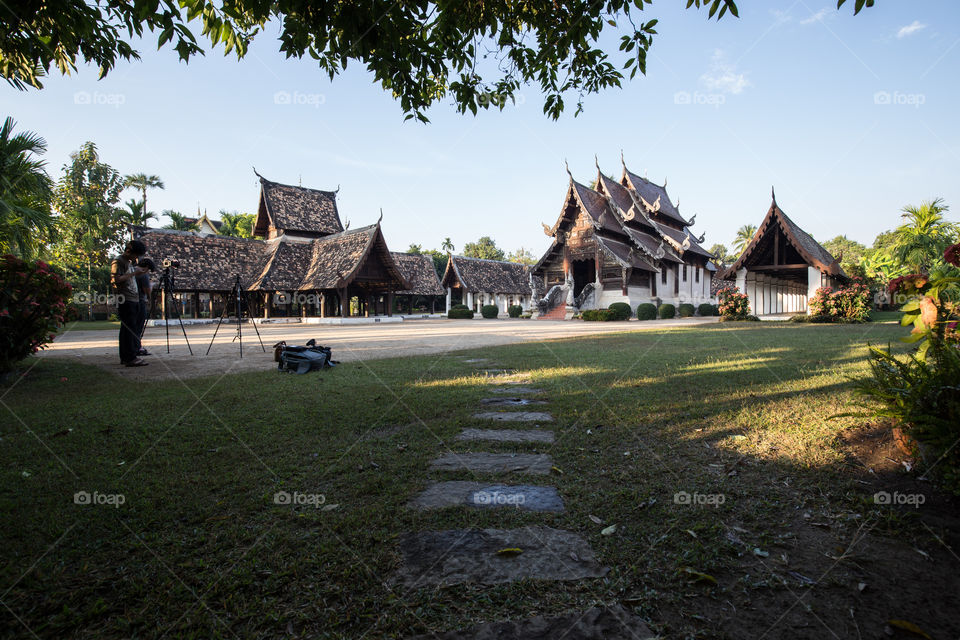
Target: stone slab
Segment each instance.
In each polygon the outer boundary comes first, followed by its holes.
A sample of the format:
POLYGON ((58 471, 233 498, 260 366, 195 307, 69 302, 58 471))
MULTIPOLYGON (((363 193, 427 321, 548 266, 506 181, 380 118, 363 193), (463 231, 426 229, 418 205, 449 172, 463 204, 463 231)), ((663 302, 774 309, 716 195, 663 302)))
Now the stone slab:
MULTIPOLYGON (((515 386, 513 387, 495 387, 490 389, 490 392, 501 394, 538 394, 543 393, 542 389, 524 386, 515 386)), ((505 380, 504 384, 509 384, 509 382, 505 380)))
POLYGON ((486 406, 519 406, 542 405, 546 404, 546 401, 519 397, 497 397, 493 398, 485 398, 480 400, 480 404, 486 406))
POLYGON ((408 640, 499 640, 512 639, 535 640, 648 640, 656 637, 642 620, 619 605, 608 607, 595 607, 583 612, 575 612, 555 617, 538 616, 523 620, 485 623, 462 631, 453 631, 413 637, 408 640))
POLYGON ((467 359, 464 359, 463 362, 471 364, 486 364, 490 363, 490 360, 483 358, 471 358, 467 359))
POLYGON ((469 428, 464 430, 457 436, 457 440, 485 440, 503 442, 528 442, 552 444, 555 439, 553 431, 537 430, 513 430, 479 429, 469 428))
POLYGON ((533 411, 521 411, 517 412, 480 412, 473 415, 474 418, 504 422, 512 422, 516 421, 527 422, 553 422, 554 418, 550 413, 533 411))
POLYGON ((551 458, 544 454, 483 453, 466 453, 460 454, 450 453, 431 461, 431 469, 445 471, 468 471, 484 473, 495 473, 516 472, 537 475, 545 475, 549 474, 553 465, 551 458))
POLYGON ((585 540, 572 532, 539 526, 531 526, 512 530, 482 529, 462 529, 409 533, 402 536, 399 541, 403 564, 395 578, 396 583, 411 587, 446 586, 468 583, 497 584, 526 579, 557 580, 575 580, 605 576, 608 570, 598 563, 591 548, 585 540), (517 548, 523 551, 517 555, 499 555, 498 551, 517 548))
POLYGON ((542 512, 562 512, 564 508, 563 502, 555 488, 542 486, 489 484, 467 481, 447 481, 430 485, 410 502, 410 506, 422 510, 461 506, 480 508, 508 508, 542 512))
POLYGON ((512 375, 516 373, 516 369, 483 368, 478 371, 487 376, 507 376, 512 375))

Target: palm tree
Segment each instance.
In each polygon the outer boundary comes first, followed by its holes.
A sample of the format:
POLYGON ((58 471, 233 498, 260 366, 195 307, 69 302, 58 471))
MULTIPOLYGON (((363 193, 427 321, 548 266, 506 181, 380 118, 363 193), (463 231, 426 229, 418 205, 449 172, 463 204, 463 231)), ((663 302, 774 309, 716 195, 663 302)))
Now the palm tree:
POLYGON ((743 252, 753 237, 757 230, 757 226, 750 224, 744 225, 737 231, 733 245, 733 249, 738 256, 743 252))
POLYGON ((124 203, 127 209, 123 214, 127 223, 134 226, 146 226, 149 219, 156 219, 156 214, 149 212, 145 212, 145 206, 143 202, 133 199, 131 199, 124 203))
POLYGON ((187 222, 186 216, 176 211, 167 209, 163 211, 163 215, 170 217, 171 223, 164 226, 163 228, 168 229, 184 231, 194 230, 197 224, 187 222))
POLYGON ((455 250, 454 244, 452 242, 450 237, 446 237, 441 244, 441 250, 452 254, 455 250))
POLYGON ((125 187, 132 187, 140 190, 142 195, 143 211, 148 213, 147 204, 147 188, 154 188, 165 189, 165 185, 158 175, 149 175, 142 173, 126 175, 124 181, 125 187))
POLYGON ((941 197, 930 201, 923 201, 920 207, 909 205, 904 207, 902 216, 907 222, 894 230, 895 238, 892 254, 904 265, 916 272, 927 273, 930 269, 941 261, 945 249, 956 240, 960 229, 957 224, 944 221, 943 213, 950 210, 941 197))
POLYGON ((36 253, 46 237, 52 233, 54 222, 50 206, 52 195, 52 182, 45 169, 45 162, 35 157, 44 153, 47 148, 45 139, 32 132, 22 132, 14 135, 13 130, 16 124, 12 117, 7 117, 0 129, 0 254, 16 249, 23 257, 30 257, 36 253))

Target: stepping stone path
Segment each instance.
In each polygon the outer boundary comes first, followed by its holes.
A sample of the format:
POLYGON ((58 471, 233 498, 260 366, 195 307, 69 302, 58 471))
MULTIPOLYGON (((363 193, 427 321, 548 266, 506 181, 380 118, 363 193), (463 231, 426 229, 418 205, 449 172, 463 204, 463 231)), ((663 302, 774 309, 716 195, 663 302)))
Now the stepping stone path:
POLYGON ((566 640, 609 640, 613 639, 648 640, 656 637, 640 618, 630 613, 620 605, 609 607, 596 607, 588 610, 582 614, 578 612, 556 617, 546 618, 539 616, 524 621, 487 623, 466 630, 420 636, 410 640, 502 640, 506 638, 514 638, 528 640, 555 640, 559 638, 566 640))
POLYGON ((476 473, 525 473, 535 475, 549 475, 553 464, 549 456, 542 454, 485 453, 450 453, 431 461, 431 469, 442 471, 470 471, 476 473))
POLYGON ((512 508, 533 511, 559 512, 563 510, 563 502, 555 488, 549 487, 522 485, 493 485, 468 481, 447 481, 433 484, 411 501, 410 506, 420 509, 432 509, 456 506, 467 506, 479 508, 512 508))
POLYGON ((491 406, 517 406, 540 405, 546 404, 546 401, 526 398, 514 397, 505 397, 501 398, 487 398, 480 400, 480 405, 491 406))
POLYGON ((505 430, 483 429, 468 428, 463 430, 460 435, 457 436, 457 440, 486 440, 502 442, 530 442, 550 444, 554 442, 554 434, 552 431, 536 430, 505 430))
POLYGON ((497 584, 523 579, 572 580, 605 576, 608 570, 598 564, 591 548, 581 537, 570 532, 541 526, 531 526, 512 530, 484 529, 460 529, 414 533, 401 536, 400 548, 404 563, 396 578, 397 582, 409 587, 424 586, 448 586, 466 583, 497 584), (522 553, 516 555, 504 554, 503 549, 522 549, 522 553))
POLYGON ((546 412, 523 411, 519 412, 482 412, 474 414, 474 418, 504 422, 509 421, 534 422, 553 422, 553 416, 546 412))
MULTIPOLYGON (((403 563, 393 581, 409 588, 440 587, 468 583, 490 585, 525 579, 565 581, 604 577, 610 569, 599 565, 589 544, 576 533, 543 526, 531 526, 515 529, 460 529, 406 533, 398 540, 403 563)), ((431 471, 470 472, 474 479, 436 482, 410 500, 409 507, 421 510, 455 507, 484 508, 501 512, 505 507, 536 512, 563 512, 563 500, 555 487, 477 482, 475 474, 510 474, 549 475, 554 465, 547 454, 477 453, 448 453, 430 462, 431 471)), ((571 640, 630 638, 641 640, 653 637, 644 622, 621 607, 600 607, 550 618, 538 616, 528 620, 488 622, 471 629, 418 637, 422 640, 428 638, 494 640, 550 640, 561 637, 571 640)), ((509 430, 466 428, 455 438, 459 441, 484 441, 553 444, 555 433, 543 429, 509 430)), ((530 378, 516 377, 510 380, 497 380, 502 385, 489 390, 497 396, 481 400, 481 405, 495 407, 522 407, 546 403, 518 396, 540 394, 543 390, 529 386, 530 378)), ((539 411, 491 411, 474 413, 474 419, 501 422, 555 422, 551 413, 539 411)), ((480 368, 480 372, 492 378, 513 375, 515 370, 491 368, 494 364, 482 357, 463 360, 480 368)))

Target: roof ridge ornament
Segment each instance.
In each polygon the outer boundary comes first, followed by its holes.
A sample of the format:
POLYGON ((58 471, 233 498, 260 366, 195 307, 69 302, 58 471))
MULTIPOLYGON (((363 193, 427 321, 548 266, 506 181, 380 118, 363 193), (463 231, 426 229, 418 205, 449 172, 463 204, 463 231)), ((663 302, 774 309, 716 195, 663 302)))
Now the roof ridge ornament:
POLYGON ((544 223, 542 222, 541 222, 544 232, 548 237, 552 237, 554 235, 550 227, 544 223))
POLYGON ((659 261, 665 256, 665 252, 664 241, 662 237, 660 243, 655 255, 655 259, 659 261))
POLYGON ((573 177, 571 172, 569 168, 568 162, 565 158, 564 160, 566 171, 571 180, 573 180, 573 177))
POLYGON ((262 175, 258 173, 254 165, 252 168, 256 176, 262 180, 266 180, 262 175))
POLYGON ((698 214, 694 214, 689 220, 688 222, 688 226, 693 226, 695 222, 695 220, 698 214))
POLYGON ((697 238, 697 242, 698 244, 702 244, 705 240, 705 232, 704 232, 697 238))
POLYGON ((600 169, 597 154, 595 154, 595 165, 599 173, 603 173, 602 172, 600 169))
POLYGON ((776 200, 774 187, 772 184, 771 189, 771 195, 773 204, 776 205, 776 200))
POLYGON ((378 219, 376 225, 379 226, 382 220, 383 216, 383 211, 381 206, 380 210, 380 214, 378 219))

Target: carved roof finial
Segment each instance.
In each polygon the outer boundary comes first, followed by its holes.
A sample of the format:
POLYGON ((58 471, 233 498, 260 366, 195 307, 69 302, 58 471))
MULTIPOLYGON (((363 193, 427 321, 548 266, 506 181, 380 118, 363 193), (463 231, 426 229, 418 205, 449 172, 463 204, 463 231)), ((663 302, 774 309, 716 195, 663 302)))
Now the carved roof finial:
POLYGON ((338 194, 338 193, 340 189, 340 185, 338 183, 336 190, 335 189, 334 194, 338 194))
POLYGON ((380 209, 380 214, 376 224, 379 226, 382 220, 383 216, 382 206, 380 209))
POLYGON ((663 186, 664 190, 665 189, 667 185, 667 178, 665 175, 663 186))
POLYGON ((257 171, 254 165, 253 168, 252 166, 253 170, 256 176, 262 180, 265 180, 265 178, 257 172, 257 171))
POLYGON ((598 158, 596 154, 595 155, 595 165, 599 173, 600 172, 601 172, 599 165, 598 158))
POLYGON ((624 169, 626 169, 626 168, 623 149, 621 147, 620 153, 621 159, 621 163, 624 169))
POLYGON ((773 203, 774 204, 776 204, 776 202, 774 186, 771 186, 771 195, 773 203))
POLYGON ((573 177, 568 164, 567 160, 566 159, 564 160, 565 164, 566 171, 571 180, 573 180, 573 177))

